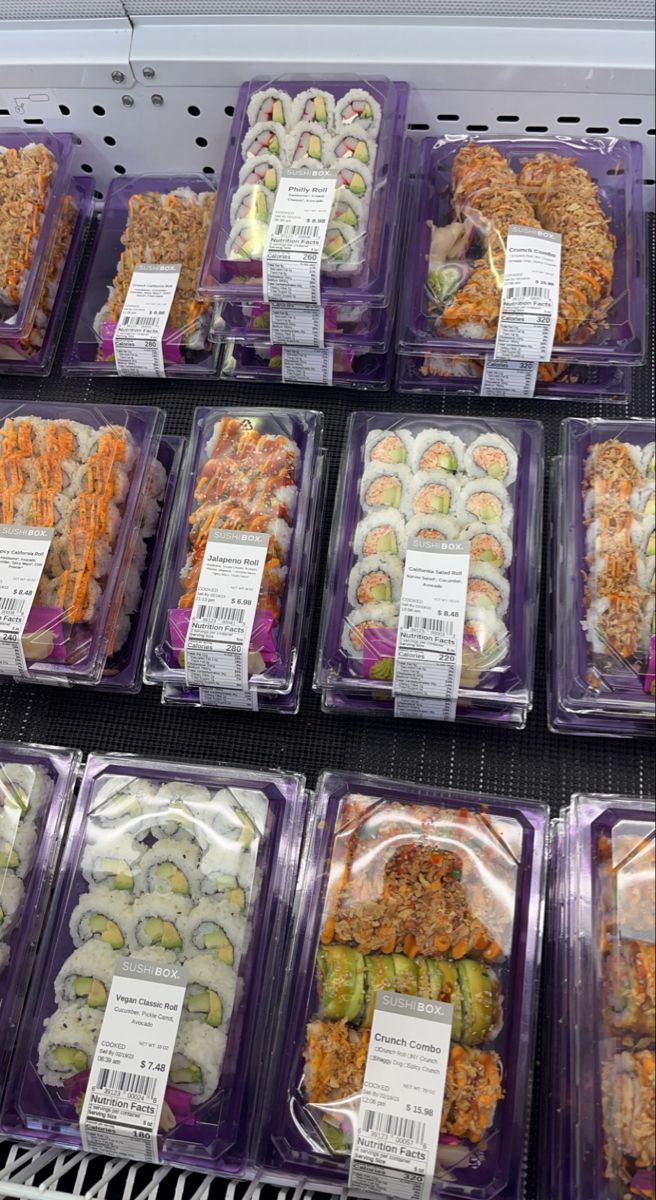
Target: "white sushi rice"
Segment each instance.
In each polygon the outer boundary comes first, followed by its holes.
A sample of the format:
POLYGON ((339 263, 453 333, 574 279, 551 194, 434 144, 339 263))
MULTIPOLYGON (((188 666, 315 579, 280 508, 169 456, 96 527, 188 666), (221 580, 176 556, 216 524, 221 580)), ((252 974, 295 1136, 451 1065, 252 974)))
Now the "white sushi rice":
POLYGON ((5 870, 14 873, 20 879, 25 879, 31 868, 34 856, 37 837, 37 832, 34 824, 22 818, 17 825, 12 812, 0 809, 0 879, 5 870))
POLYGON ((43 767, 24 763, 6 762, 0 764, 0 804, 10 804, 17 799, 21 806, 26 806, 25 815, 30 819, 34 818, 51 798, 54 788, 54 782, 43 767))
POLYGON ((145 852, 141 861, 138 882, 138 891, 154 894, 185 896, 191 899, 196 898, 199 892, 199 871, 200 851, 197 845, 188 838, 163 838, 145 852), (174 868, 179 873, 177 877, 162 872, 160 868, 168 866, 174 868))
POLYGON ((447 541, 459 540, 460 536, 458 523, 451 517, 447 515, 439 515, 431 516, 420 514, 413 517, 408 521, 406 530, 408 539, 421 536, 424 531, 436 532, 447 541))
POLYGON ((47 1086, 58 1086, 79 1072, 81 1067, 63 1066, 54 1055, 55 1049, 60 1046, 79 1051, 86 1056, 86 1068, 90 1067, 92 1061, 101 1027, 101 1014, 83 1005, 71 1005, 56 1012, 44 1022, 44 1032, 39 1043, 37 1072, 47 1086))
POLYGON ((139 951, 130 957, 149 963, 160 965, 169 965, 177 962, 176 955, 173 951, 164 949, 158 945, 139 947, 139 951))
POLYGON ((379 554, 365 557, 356 562, 350 571, 348 585, 348 602, 354 608, 361 604, 374 603, 396 603, 400 601, 403 582, 403 567, 401 561, 393 555, 379 554), (366 586, 366 577, 374 574, 382 576, 387 582, 388 594, 377 599, 373 598, 361 601, 358 597, 358 592, 361 586, 366 586))
POLYGON ((365 557, 367 539, 378 529, 389 526, 393 538, 395 542, 395 548, 383 551, 388 554, 397 554, 401 559, 405 557, 407 541, 406 524, 402 515, 394 508, 384 508, 363 518, 357 525, 354 537, 354 554, 359 558, 365 557))
POLYGON ((380 462, 386 465, 409 464, 413 458, 414 438, 407 430, 392 428, 390 429, 373 429, 367 435, 365 443, 365 463, 380 462), (388 440, 392 441, 394 457, 390 458, 384 449, 384 443, 388 440), (398 441, 399 447, 393 444, 398 441))
POLYGON ((505 487, 496 480, 489 478, 482 478, 469 481, 462 486, 456 505, 455 517, 464 525, 472 522, 499 525, 505 530, 509 528, 513 519, 513 507, 505 487), (498 503, 500 511, 494 512, 486 519, 482 514, 478 506, 471 506, 477 496, 492 498, 492 507, 496 508, 498 503))
POLYGON ((459 472, 463 470, 465 455, 465 447, 461 438, 447 431, 436 428, 430 428, 422 431, 415 436, 412 456, 410 460, 410 465, 413 471, 417 472, 441 469, 450 472, 459 472), (447 465, 446 463, 422 464, 422 459, 436 443, 443 443, 448 449, 453 460, 453 465, 447 465))
POLYGON ((503 617, 508 609, 510 594, 510 585, 499 569, 490 563, 480 562, 470 563, 467 594, 467 606, 484 609, 488 611, 494 611, 497 617, 503 617), (474 581, 480 581, 491 586, 498 593, 499 599, 497 603, 493 603, 486 593, 477 594, 473 586, 474 581))
POLYGON ((366 466, 361 477, 360 492, 361 507, 368 513, 375 512, 391 507, 404 510, 413 480, 411 472, 405 464, 389 464, 373 462, 366 466), (398 481, 399 504, 390 504, 390 497, 387 495, 378 502, 373 500, 370 494, 371 485, 378 480, 388 479, 398 481))
MULTIPOLYGON (((89 978, 97 980, 104 985, 108 994, 119 956, 119 954, 103 943, 91 941, 78 948, 65 960, 55 979, 54 988, 56 1004, 60 1007, 81 1001, 75 990, 75 978, 89 978)), ((82 1002, 88 1007, 86 997, 82 1002)))
POLYGON ((203 1024, 193 1021, 183 1020, 179 1027, 169 1075, 170 1084, 188 1093, 194 1098, 194 1105, 198 1106, 211 1097, 217 1089, 226 1049, 227 1040, 222 1031, 212 1029, 203 1024), (176 1076, 176 1072, 187 1069, 190 1065, 199 1068, 202 1082, 196 1083, 181 1082, 176 1076))
MULTIPOLYGON (((419 472, 414 475, 408 490, 405 506, 406 516, 410 519, 414 516, 419 515, 456 517, 456 506, 458 502, 460 493, 460 483, 455 477, 446 471, 437 470, 428 472, 419 472), (439 488, 440 493, 445 491, 447 496, 440 495, 439 503, 448 503, 448 512, 439 511, 437 507, 431 507, 429 511, 424 511, 427 504, 431 504, 430 497, 439 488)), ((438 502, 438 498, 435 494, 434 504, 438 502)))
MULTIPOLYGON (((481 435, 469 444, 465 453, 465 469, 468 475, 475 477, 487 477, 490 473, 476 463, 475 456, 477 450, 487 448, 501 451, 504 457, 507 469, 504 475, 498 481, 508 488, 516 480, 518 459, 516 450, 509 440, 503 436, 492 433, 487 433, 481 435)), ((493 475, 493 479, 498 478, 493 475)))
POLYGON ((7 937, 23 905, 25 890, 21 879, 9 872, 4 873, 0 872, 0 940, 7 937))
POLYGON ((360 661, 364 658, 364 647, 354 644, 353 638, 360 626, 372 624, 380 628, 396 629, 398 625, 399 607, 395 604, 369 604, 350 611, 346 617, 341 639, 341 648, 348 657, 360 661))
POLYGON ((216 959, 213 955, 205 953, 193 956, 184 963, 187 976, 185 1003, 186 1020, 208 1024, 203 1015, 189 1012, 187 1005, 190 997, 198 991, 209 990, 214 991, 220 999, 222 1008, 221 1026, 225 1030, 229 1024, 233 1009, 237 986, 237 976, 234 970, 216 959))
POLYGON ((246 939, 246 923, 244 917, 231 911, 230 906, 215 898, 203 898, 187 916, 184 922, 184 957, 188 958, 207 951, 214 956, 225 953, 220 959, 236 970, 246 939), (218 950, 205 940, 220 932, 227 940, 231 949, 222 946, 218 950))
POLYGON ((183 958, 183 941, 186 922, 192 910, 192 903, 187 897, 146 894, 136 899, 129 915, 129 929, 128 944, 134 955, 139 958, 139 952, 145 947, 156 945, 173 952, 178 960, 183 958), (163 946, 160 940, 155 939, 146 931, 146 922, 152 918, 165 922, 174 928, 180 942, 179 946, 163 946))
POLYGON ((131 835, 119 835, 111 834, 87 845, 82 858, 81 871, 90 889, 101 884, 119 892, 132 893, 136 888, 137 867, 142 853, 142 848, 131 835))
MULTIPOLYGON (((467 541, 472 545, 472 556, 473 552, 473 544, 478 537, 485 536, 494 538, 502 552, 503 558, 501 562, 493 563, 502 570, 507 570, 511 564, 513 551, 512 540, 504 529, 499 525, 491 524, 487 525, 480 522, 473 522, 460 531, 460 539, 467 541)), ((472 561, 485 561, 472 557, 472 561)))
POLYGON ((100 933, 94 933, 90 926, 91 919, 95 916, 101 916, 114 923, 122 935, 123 945, 110 947, 118 951, 124 950, 129 945, 129 936, 132 920, 132 903, 123 893, 114 891, 107 887, 101 886, 81 896, 71 914, 69 922, 70 936, 76 948, 94 938, 108 944, 107 937, 100 933))
POLYGON ((348 129, 355 125, 362 128, 373 138, 377 137, 380 129, 381 119, 381 109, 379 104, 368 91, 358 88, 348 90, 335 104, 335 127, 348 129), (366 103, 371 111, 371 117, 360 116, 354 111, 349 111, 352 105, 366 103))

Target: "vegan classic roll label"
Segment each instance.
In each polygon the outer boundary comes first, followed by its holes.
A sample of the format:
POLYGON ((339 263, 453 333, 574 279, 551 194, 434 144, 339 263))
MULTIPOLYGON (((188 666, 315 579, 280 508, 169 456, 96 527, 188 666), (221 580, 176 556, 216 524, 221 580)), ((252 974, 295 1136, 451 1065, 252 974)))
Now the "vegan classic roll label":
POLYGON ((0 525, 0 674, 27 676, 28 672, 22 642, 22 637, 34 600, 53 536, 53 529, 25 527, 12 525, 0 525))
POLYGON ((140 264, 134 269, 122 311, 113 338, 117 374, 129 376, 165 377, 162 341, 167 324, 181 269, 181 264, 140 264))
POLYGON ((324 349, 324 339, 325 311, 321 305, 270 303, 270 341, 283 347, 283 365, 285 347, 306 347, 324 349))
POLYGON ((176 1039, 185 996, 186 970, 179 963, 161 964, 133 958, 120 958, 114 976, 88 1080, 80 1121, 80 1131, 85 1151, 158 1163, 157 1135, 162 1117, 176 1039))
POLYGON ((247 693, 249 686, 248 658, 251 638, 269 543, 269 534, 214 528, 209 534, 185 645, 185 665, 187 686, 235 689, 247 693))
POLYGON ((558 313, 562 235, 548 231, 515 225, 510 225, 508 232, 501 304, 494 357, 509 360, 549 361, 551 357, 558 313))
POLYGON ((537 379, 538 361, 531 361, 521 360, 515 361, 486 357, 481 384, 480 395, 488 397, 512 397, 516 396, 530 398, 534 395, 537 379))
POLYGON ((314 349, 292 346, 282 346, 282 383, 310 383, 328 386, 332 385, 333 377, 333 368, 334 346, 330 345, 322 349, 314 349))
POLYGON ((377 993, 360 1106, 357 1133, 352 1153, 349 1186, 351 1190, 393 1197, 397 1200, 429 1200, 433 1185, 451 1037, 453 1005, 390 992, 381 991, 377 993))
POLYGON ((320 305, 320 279, 322 254, 334 198, 336 176, 334 172, 322 170, 305 170, 285 173, 281 177, 276 195, 263 254, 263 287, 264 299, 269 302, 287 302, 320 305))
POLYGON ((435 714, 438 719, 455 719, 455 703, 458 693, 462 660, 462 650, 470 551, 468 543, 409 538, 408 543, 401 596, 393 690, 395 701, 395 716, 413 716, 420 715, 405 703, 406 698, 449 702, 435 714))

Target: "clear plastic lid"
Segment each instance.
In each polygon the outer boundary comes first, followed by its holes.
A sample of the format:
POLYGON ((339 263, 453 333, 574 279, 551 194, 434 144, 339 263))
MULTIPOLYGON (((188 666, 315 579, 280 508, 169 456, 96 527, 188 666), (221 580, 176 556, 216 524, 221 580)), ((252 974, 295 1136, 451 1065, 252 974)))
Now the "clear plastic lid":
MULTIPOLYGON (((539 366, 534 398, 540 400, 589 401, 624 404, 628 402, 630 377, 629 368, 621 365, 602 365, 569 363, 562 360, 539 366)), ((427 392, 448 396, 480 396, 485 359, 464 356, 428 353, 420 357, 401 353, 398 357, 396 388, 402 392, 427 392)))

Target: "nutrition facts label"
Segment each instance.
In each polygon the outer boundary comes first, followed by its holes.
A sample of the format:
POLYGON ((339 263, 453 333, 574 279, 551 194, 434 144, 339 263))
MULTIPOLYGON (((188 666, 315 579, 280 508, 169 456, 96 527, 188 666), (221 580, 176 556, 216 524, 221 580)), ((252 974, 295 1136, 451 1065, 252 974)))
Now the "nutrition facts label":
POLYGON ((0 525, 0 674, 15 676, 26 676, 28 672, 22 644, 22 638, 34 600, 53 536, 53 529, 0 525))
POLYGON ((252 711, 258 711, 258 696, 255 688, 245 691, 211 687, 200 687, 199 692, 199 698, 202 706, 240 709, 252 711))
POLYGON ((270 307, 270 343, 287 347, 306 347, 323 349, 324 344, 324 308, 313 304, 294 304, 272 303, 270 307))
POLYGON ((382 991, 377 993, 359 1114, 357 1134, 352 1153, 349 1185, 354 1194, 366 1192, 403 1200, 429 1200, 432 1191, 450 1046, 453 1015, 453 1005, 382 991))
POLYGON ((278 187, 263 255, 263 290, 265 300, 320 305, 320 274, 323 249, 333 203, 336 180, 336 173, 323 170, 312 170, 283 173, 278 187))
POLYGON ((141 264, 134 269, 125 302, 113 338, 117 375, 156 377, 165 377, 162 341, 180 275, 181 264, 141 264))
POLYGON ((310 383, 328 386, 332 385, 333 377, 333 344, 321 349, 312 349, 293 346, 282 346, 282 383, 310 383))
POLYGON ((551 360, 558 311, 561 250, 561 235, 547 231, 511 225, 508 232, 501 308, 494 357, 503 360, 540 362, 551 360))
POLYGON ((534 395, 537 379, 538 361, 512 361, 486 357, 480 391, 480 396, 493 397, 512 397, 516 396, 530 398, 534 395))

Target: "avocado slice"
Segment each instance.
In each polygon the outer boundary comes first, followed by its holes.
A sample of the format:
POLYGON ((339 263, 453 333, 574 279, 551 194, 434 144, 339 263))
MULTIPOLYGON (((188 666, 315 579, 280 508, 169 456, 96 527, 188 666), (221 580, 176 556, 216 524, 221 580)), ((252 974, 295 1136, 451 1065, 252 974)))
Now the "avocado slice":
POLYGON ((77 1074, 87 1069, 88 1061, 87 1055, 83 1051, 70 1046, 62 1045, 56 1045, 52 1051, 52 1055, 55 1060, 63 1071, 72 1071, 72 1073, 77 1074))
POLYGON ((245 810, 237 807, 235 813, 241 825, 241 828, 238 839, 238 844, 246 848, 249 848, 258 835, 258 831, 252 820, 245 810))
POLYGON ((653 557, 656 553, 656 533, 652 532, 648 540, 646 549, 646 553, 647 557, 653 557))
POLYGON ((266 188, 271 191, 275 191, 277 188, 277 174, 274 168, 269 167, 265 173, 263 179, 263 183, 266 188))
POLYGON ((493 976, 486 965, 473 960, 464 959, 457 962, 457 970, 460 986, 462 1005, 462 1040, 465 1044, 475 1046, 484 1042, 492 1026, 494 1009, 494 997, 493 976))
POLYGON ((89 981, 89 987, 87 993, 87 1003, 90 1008, 105 1009, 107 1002, 107 992, 106 988, 102 982, 94 978, 89 981))
POLYGON ((363 196, 366 192, 366 184, 362 176, 358 173, 354 173, 352 177, 349 190, 356 196, 363 196))
POLYGON ((214 1028, 220 1027, 223 1015, 222 1002, 217 993, 209 989, 192 994, 186 1002, 186 1006, 189 1013, 202 1015, 205 1019, 205 1023, 214 1028))
POLYGON ((347 207, 344 211, 339 219, 340 219, 342 223, 349 225, 355 228, 358 220, 357 216, 352 208, 347 207))
POLYGON ((90 977, 78 976, 74 978, 74 990, 76 998, 86 998, 89 994, 90 989, 94 979, 90 977))
POLYGON ((501 482, 506 478, 507 471, 502 464, 493 462, 486 473, 492 478, 501 482))
POLYGON ((325 101, 323 97, 319 95, 314 97, 314 120, 319 123, 323 124, 327 123, 327 115, 325 101))
POLYGON ((484 503, 480 510, 479 516, 481 521, 487 522, 491 522, 495 520, 497 515, 492 505, 489 505, 484 503))
POLYGON ((244 911, 246 906, 246 898, 243 889, 239 886, 236 878, 229 876, 219 876, 215 878, 215 888, 217 893, 227 896, 233 906, 239 911, 244 911))
POLYGON ((388 955, 369 955, 365 960, 367 995, 367 1007, 363 1022, 367 1029, 372 1025, 375 1006, 376 996, 377 991, 395 991, 395 974, 392 956, 388 955))
POLYGON ((266 222, 268 218, 268 210, 264 193, 260 192, 256 192, 254 196, 254 215, 257 220, 266 222))
POLYGON ((165 884, 168 891, 170 891, 174 894, 187 896, 189 893, 189 883, 183 872, 174 864, 169 862, 159 863, 155 870, 155 874, 158 880, 165 884))
POLYGON ((318 984, 323 1018, 329 1020, 344 1020, 357 1023, 361 1018, 364 1007, 364 958, 358 951, 350 947, 335 945, 321 948, 317 959, 318 984))
POLYGON ((418 995, 418 974, 415 961, 404 955, 398 954, 392 956, 395 979, 395 990, 402 994, 409 995, 418 995))
POLYGON ((387 506, 399 508, 401 499, 401 488, 399 483, 391 479, 384 491, 382 499, 382 503, 387 506))
POLYGON ((454 963, 446 960, 440 960, 439 964, 442 977, 442 999, 451 1003, 453 1007, 452 1040, 458 1042, 462 1041, 463 1022, 462 1009, 462 1000, 457 971, 454 963))
POLYGON ((160 918, 154 917, 149 917, 144 922, 144 931, 148 939, 150 944, 156 944, 161 942, 163 927, 163 922, 160 918))
POLYGON ((161 944, 164 949, 175 950, 181 948, 182 941, 176 927, 172 922, 164 921, 163 924, 161 939, 161 944))
POLYGON ((0 849, 0 870, 16 870, 19 865, 19 857, 15 850, 10 847, 8 843, 4 843, 0 849))
POLYGON ((211 951, 215 951, 219 960, 229 965, 233 965, 234 957, 234 950, 224 932, 220 928, 208 933, 203 936, 204 948, 211 951))
POLYGON ((111 887, 116 890, 133 890, 134 885, 134 881, 131 870, 128 863, 123 860, 108 858, 101 858, 98 863, 98 872, 108 877, 111 877, 111 887))
POLYGON ((494 551, 490 549, 485 549, 478 557, 480 562, 489 562, 499 567, 502 567, 502 561, 494 551))
POLYGON ((443 999, 444 979, 441 963, 431 958, 428 962, 429 987, 428 994, 429 998, 436 1000, 443 999))
POLYGON ((273 104, 271 120, 276 123, 285 125, 283 106, 281 100, 275 99, 273 104))
POLYGON ((170 1078, 173 1083, 190 1085, 202 1083, 201 1074, 201 1069, 197 1065, 189 1063, 188 1065, 179 1067, 174 1069, 170 1072, 170 1078))
POLYGON ((381 583, 374 586, 371 590, 371 599, 375 602, 387 602, 391 601, 391 586, 387 583, 381 583))
POLYGON ((353 156, 356 160, 362 163, 368 163, 369 159, 369 154, 367 144, 364 142, 358 142, 353 156))

